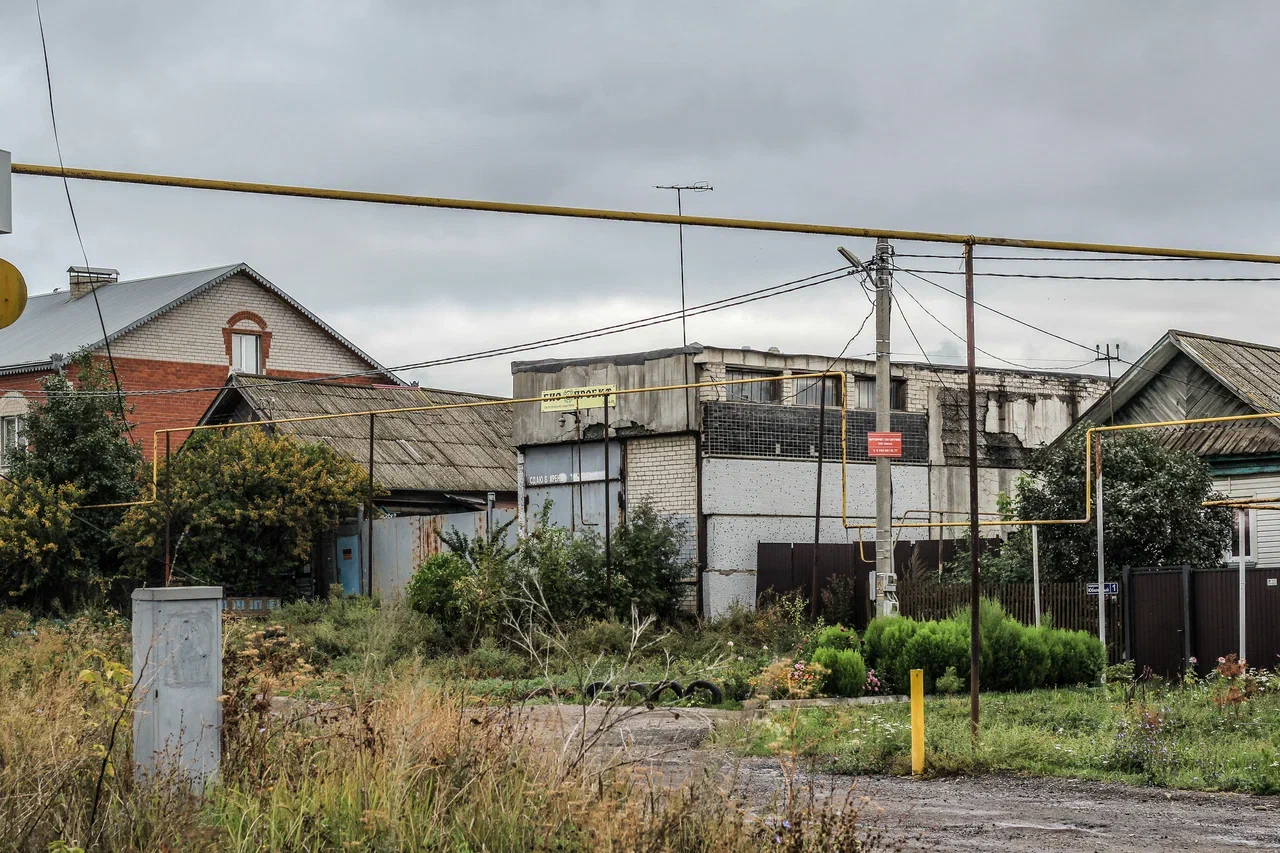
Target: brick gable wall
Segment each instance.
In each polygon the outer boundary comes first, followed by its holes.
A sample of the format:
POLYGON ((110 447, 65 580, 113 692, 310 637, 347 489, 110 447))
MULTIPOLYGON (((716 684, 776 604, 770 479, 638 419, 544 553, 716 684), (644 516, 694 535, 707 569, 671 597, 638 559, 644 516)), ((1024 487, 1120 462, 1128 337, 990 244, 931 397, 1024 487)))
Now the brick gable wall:
MULTIPOLYGON (((228 380, 230 330, 262 334, 265 375, 286 379, 312 379, 334 374, 368 371, 369 365, 291 306, 245 276, 235 276, 114 341, 111 350, 131 414, 134 439, 151 460, 155 430, 194 425, 217 395, 217 391, 154 395, 129 395, 130 390, 219 388, 228 380)), ((36 391, 46 372, 0 376, 0 391, 36 391)), ((353 384, 373 384, 386 381, 382 376, 347 377, 341 381, 353 384)), ((175 450, 190 433, 185 431, 171 434, 170 447, 175 450)), ((164 438, 160 435, 157 445, 162 455, 164 438)), ((106 364, 104 353, 97 359, 106 364)))

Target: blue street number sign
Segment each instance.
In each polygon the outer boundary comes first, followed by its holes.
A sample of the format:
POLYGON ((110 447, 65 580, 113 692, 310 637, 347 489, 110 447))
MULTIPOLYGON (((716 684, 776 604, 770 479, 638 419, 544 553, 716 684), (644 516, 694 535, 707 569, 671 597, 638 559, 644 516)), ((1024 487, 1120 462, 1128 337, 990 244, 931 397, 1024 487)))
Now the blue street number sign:
MULTIPOLYGON (((1106 582, 1103 586, 1104 595, 1117 595, 1119 592, 1119 582, 1106 582)), ((1091 582, 1087 584, 1087 595, 1099 595, 1099 584, 1096 582, 1091 582)))

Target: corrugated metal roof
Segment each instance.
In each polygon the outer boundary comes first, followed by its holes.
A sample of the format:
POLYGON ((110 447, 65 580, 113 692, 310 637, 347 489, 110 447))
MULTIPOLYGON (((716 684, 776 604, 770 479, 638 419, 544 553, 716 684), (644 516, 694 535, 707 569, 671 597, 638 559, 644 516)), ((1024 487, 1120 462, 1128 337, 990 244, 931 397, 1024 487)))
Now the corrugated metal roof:
POLYGON ((1172 330, 1169 335, 1179 348, 1222 383, 1261 413, 1280 411, 1280 348, 1172 330))
MULTIPOLYGON (((382 415, 374 418, 374 470, 376 480, 390 489, 447 491, 516 491, 515 454, 512 444, 512 405, 498 398, 452 391, 411 387, 363 386, 332 382, 283 384, 268 378, 238 375, 228 380, 228 387, 211 406, 207 414, 226 409, 228 393, 239 393, 265 420, 459 403, 497 401, 495 405, 382 415)), ((346 417, 277 425, 277 429, 307 441, 322 442, 367 469, 369 454, 369 421, 367 417, 346 417)))
POLYGON ((69 290, 30 297, 25 311, 18 321, 0 332, 0 375, 46 369, 52 365, 51 355, 70 355, 85 347, 96 348, 103 346, 102 324, 107 328, 107 340, 112 341, 236 274, 243 274, 270 291, 319 326, 372 367, 385 372, 381 365, 244 262, 207 269, 101 285, 96 288, 103 321, 100 325, 92 295, 72 299, 69 290))

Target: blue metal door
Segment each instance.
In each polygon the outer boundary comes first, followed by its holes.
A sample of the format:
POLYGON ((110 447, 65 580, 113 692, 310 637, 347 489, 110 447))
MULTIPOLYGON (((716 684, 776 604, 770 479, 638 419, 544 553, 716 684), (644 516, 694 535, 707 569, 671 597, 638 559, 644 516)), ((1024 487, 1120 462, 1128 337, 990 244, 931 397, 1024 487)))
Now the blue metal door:
POLYGON ((341 535, 336 538, 338 577, 346 595, 358 595, 361 591, 361 572, 360 539, 359 535, 341 535))

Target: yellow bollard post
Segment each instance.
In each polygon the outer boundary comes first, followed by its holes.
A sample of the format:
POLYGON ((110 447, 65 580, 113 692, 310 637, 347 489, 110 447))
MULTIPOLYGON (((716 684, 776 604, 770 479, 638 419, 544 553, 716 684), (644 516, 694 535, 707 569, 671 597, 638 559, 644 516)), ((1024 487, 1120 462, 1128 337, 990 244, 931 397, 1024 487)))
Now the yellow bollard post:
POLYGON ((924 722, 924 692, 923 671, 919 669, 912 669, 910 674, 911 721, 912 729, 912 775, 921 775, 924 770, 925 747, 924 722))

